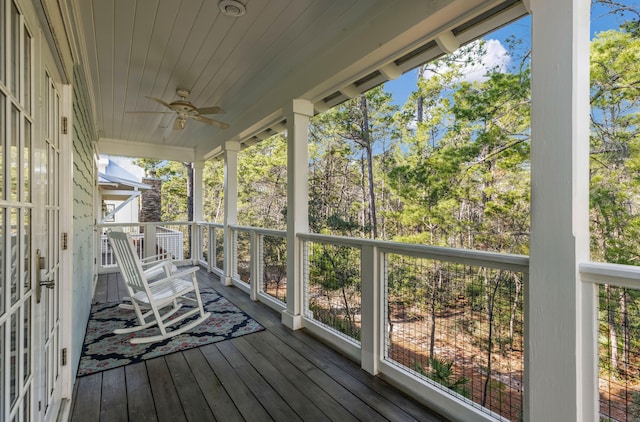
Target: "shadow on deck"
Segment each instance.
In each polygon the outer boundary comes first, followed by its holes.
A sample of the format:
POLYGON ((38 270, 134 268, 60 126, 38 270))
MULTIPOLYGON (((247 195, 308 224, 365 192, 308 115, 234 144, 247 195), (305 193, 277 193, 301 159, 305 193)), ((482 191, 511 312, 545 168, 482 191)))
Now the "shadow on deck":
MULTIPOLYGON (((293 332, 281 324, 279 314, 261 304, 251 301, 246 294, 235 288, 221 286, 217 277, 201 269, 197 274, 202 289, 206 287, 214 289, 263 325, 265 331, 213 344, 78 378, 75 384, 71 421, 223 421, 376 421, 380 420, 403 421, 439 421, 444 420, 382 380, 363 371, 354 363, 301 330, 293 332)), ((94 302, 117 301, 127 294, 118 273, 99 276, 94 302)))

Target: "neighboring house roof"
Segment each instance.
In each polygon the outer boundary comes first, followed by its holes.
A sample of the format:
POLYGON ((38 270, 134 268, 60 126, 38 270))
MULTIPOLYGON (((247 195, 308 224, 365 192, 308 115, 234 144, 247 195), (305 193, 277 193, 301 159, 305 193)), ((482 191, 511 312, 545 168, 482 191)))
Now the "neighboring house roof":
POLYGON ((133 189, 137 188, 139 190, 147 190, 152 188, 150 185, 128 179, 124 179, 119 177, 103 174, 105 173, 98 173, 99 178, 98 181, 99 185, 107 187, 117 185, 121 189, 125 189, 129 188, 133 190, 133 189))
POLYGON ((151 185, 141 183, 140 179, 109 159, 108 164, 105 168, 105 173, 98 172, 98 184, 102 193, 103 199, 114 200, 124 200, 130 197, 132 192, 152 189, 151 185))

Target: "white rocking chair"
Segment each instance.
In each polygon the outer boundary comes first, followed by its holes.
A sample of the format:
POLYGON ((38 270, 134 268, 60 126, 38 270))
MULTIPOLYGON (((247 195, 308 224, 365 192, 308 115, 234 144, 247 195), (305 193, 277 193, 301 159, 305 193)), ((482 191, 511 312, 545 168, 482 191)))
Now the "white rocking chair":
POLYGON ((205 313, 202 302, 195 273, 200 268, 192 267, 184 271, 173 273, 162 279, 149 282, 132 241, 127 233, 112 231, 107 233, 129 293, 132 305, 138 319, 139 325, 129 328, 113 330, 115 334, 122 334, 134 332, 156 325, 160 328, 161 335, 133 338, 129 341, 133 344, 156 342, 186 332, 204 321, 209 317, 211 313, 205 313), (197 303, 197 307, 169 321, 167 319, 176 313, 183 305, 178 301, 187 300, 197 303), (179 327, 171 330, 166 329, 198 313, 200 314, 197 319, 179 327), (192 291, 196 299, 184 296, 192 291), (172 307, 163 313, 159 312, 170 305, 172 307))
MULTIPOLYGON (((177 272, 178 270, 177 266, 172 262, 172 258, 167 254, 160 254, 144 258, 140 260, 145 277, 150 284, 154 282, 157 277, 168 277, 177 272)), ((129 303, 131 297, 125 297, 122 299, 128 303, 123 303, 118 306, 122 309, 132 310, 134 309, 133 305, 129 303)))

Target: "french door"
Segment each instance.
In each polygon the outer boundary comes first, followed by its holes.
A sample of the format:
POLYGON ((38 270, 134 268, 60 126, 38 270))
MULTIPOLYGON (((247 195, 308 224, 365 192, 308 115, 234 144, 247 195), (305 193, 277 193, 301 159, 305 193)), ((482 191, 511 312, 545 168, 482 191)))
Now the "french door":
POLYGON ((0 421, 27 422, 39 420, 55 420, 60 406, 60 248, 60 197, 59 193, 60 155, 60 79, 51 54, 43 40, 31 2, 19 0, 0 0, 0 421))
POLYGON ((32 148, 34 123, 32 97, 32 52, 33 38, 25 22, 24 16, 18 5, 12 0, 0 0, 0 254, 0 393, 0 419, 6 421, 30 421, 32 417, 32 401, 34 378, 32 348, 34 303, 32 281, 32 223, 33 213, 32 190, 32 148))

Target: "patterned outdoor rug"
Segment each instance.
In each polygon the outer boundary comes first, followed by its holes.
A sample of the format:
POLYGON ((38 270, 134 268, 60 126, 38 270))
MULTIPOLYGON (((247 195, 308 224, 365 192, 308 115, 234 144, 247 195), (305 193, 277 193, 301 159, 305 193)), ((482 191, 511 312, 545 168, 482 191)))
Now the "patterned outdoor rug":
MULTIPOLYGON (((117 335, 112 333, 114 329, 137 325, 134 311, 119 308, 120 301, 93 305, 91 311, 79 366, 78 377, 142 361, 167 354, 233 338, 260 331, 264 329, 261 325, 217 293, 211 289, 201 289, 201 295, 206 311, 211 312, 211 317, 188 332, 154 343, 132 345, 129 341, 130 337, 155 335, 160 333, 158 327, 151 327, 135 333, 117 335)), ((183 309, 190 309, 191 305, 187 301, 176 315, 180 315, 183 309)), ((188 319, 179 324, 192 321, 188 319)))

